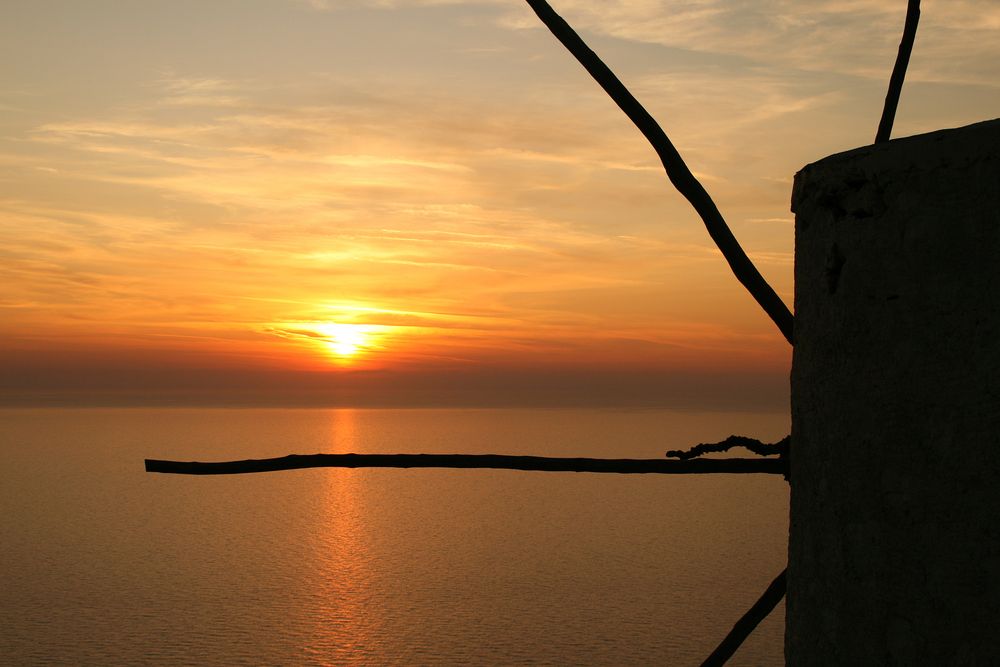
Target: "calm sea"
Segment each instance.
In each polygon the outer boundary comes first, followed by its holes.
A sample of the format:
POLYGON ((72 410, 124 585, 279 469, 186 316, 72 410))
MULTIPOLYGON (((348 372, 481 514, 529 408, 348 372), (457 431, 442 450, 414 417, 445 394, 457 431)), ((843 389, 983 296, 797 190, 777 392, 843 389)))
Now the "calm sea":
MULTIPOLYGON (((250 475, 199 477, 145 474, 142 458, 217 460, 322 452, 490 453, 659 458, 667 450, 738 433, 775 440, 788 432, 787 415, 591 410, 399 410, 33 409, 0 412, 0 663, 14 665, 498 665, 509 664, 697 665, 782 568, 786 558, 788 491, 781 477, 749 475, 669 476, 459 470, 319 469, 250 475)), ((783 605, 762 625, 733 661, 733 665, 782 665, 783 605)))

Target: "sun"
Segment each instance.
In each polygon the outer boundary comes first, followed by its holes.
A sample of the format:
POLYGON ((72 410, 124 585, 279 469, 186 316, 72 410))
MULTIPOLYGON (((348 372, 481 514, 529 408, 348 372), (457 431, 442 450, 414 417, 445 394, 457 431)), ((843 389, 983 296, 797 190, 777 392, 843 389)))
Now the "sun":
POLYGON ((355 357, 367 348, 370 343, 371 328, 365 325, 341 323, 322 323, 314 326, 314 330, 323 337, 323 343, 329 351, 337 357, 344 359, 355 357))
POLYGON ((385 352, 388 343, 400 327, 379 324, 324 320, 301 321, 272 323, 264 330, 269 334, 291 341, 300 347, 304 346, 312 350, 313 358, 318 351, 327 363, 333 363, 339 366, 357 366, 362 363, 367 368, 373 357, 385 352))

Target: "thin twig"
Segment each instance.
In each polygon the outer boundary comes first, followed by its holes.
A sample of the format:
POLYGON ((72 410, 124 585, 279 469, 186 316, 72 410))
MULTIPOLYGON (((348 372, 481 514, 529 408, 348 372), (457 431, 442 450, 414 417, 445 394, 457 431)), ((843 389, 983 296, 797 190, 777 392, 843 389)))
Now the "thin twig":
POLYGON ((757 455, 764 456, 777 456, 785 453, 790 441, 790 435, 774 443, 764 443, 757 439, 736 435, 732 435, 722 441, 714 443, 700 443, 686 450, 668 450, 665 455, 669 458, 674 458, 682 460, 687 460, 701 456, 707 453, 714 453, 725 452, 735 447, 742 447, 757 455))
POLYGON ((904 80, 914 42, 920 15, 920 0, 908 0, 908 3, 903 32, 896 59, 890 79, 883 110, 875 140, 876 144, 889 141, 904 80))
POLYGON ((291 455, 277 458, 214 462, 192 462, 145 459, 146 472, 201 475, 254 473, 320 467, 357 468, 361 467, 398 468, 481 468, 537 471, 639 474, 644 473, 674 474, 737 473, 785 474, 784 466, 782 461, 762 459, 699 459, 688 461, 672 461, 660 459, 611 459, 492 455, 434 454, 338 454, 291 455))
POLYGON ((725 664, 764 618, 770 614, 784 596, 786 588, 786 570, 783 570, 772 582, 753 606, 739 619, 730 632, 702 664, 702 667, 719 667, 725 664))
POLYGON ((735 238, 711 197, 691 172, 672 143, 659 125, 617 77, 545 0, 526 0, 544 24, 591 75, 648 140, 660 158, 668 177, 680 194, 688 200, 701 217, 711 237, 722 253, 736 277, 771 318, 790 344, 793 338, 793 318, 791 312, 757 270, 735 238))

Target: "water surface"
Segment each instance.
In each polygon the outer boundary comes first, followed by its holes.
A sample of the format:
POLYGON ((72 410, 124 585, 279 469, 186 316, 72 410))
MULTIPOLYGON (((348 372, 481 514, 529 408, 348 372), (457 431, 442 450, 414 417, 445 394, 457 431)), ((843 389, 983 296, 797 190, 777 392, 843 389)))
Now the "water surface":
MULTIPOLYGON (((320 469, 250 475, 199 477, 145 474, 141 459, 225 460, 302 453, 485 453, 658 458, 664 451, 737 433, 775 440, 788 432, 786 415, 582 410, 411 410, 30 409, 0 411, 0 653, 2 663, 31 665, 624 664, 698 664, 785 565, 788 487, 780 477, 751 475, 676 476, 448 470, 320 469)), ((782 665, 783 605, 757 630, 732 665, 782 665)))

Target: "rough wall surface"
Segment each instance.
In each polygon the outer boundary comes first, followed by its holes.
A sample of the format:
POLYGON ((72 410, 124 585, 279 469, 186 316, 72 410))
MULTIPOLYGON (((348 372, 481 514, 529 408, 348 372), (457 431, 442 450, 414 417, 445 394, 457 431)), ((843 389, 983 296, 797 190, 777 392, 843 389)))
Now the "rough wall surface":
POLYGON ((795 289, 795 345, 792 376, 791 512, 785 657, 789 665, 996 665, 1000 659, 1000 119, 959 129, 931 133, 836 155, 805 167, 796 177, 791 207, 796 214, 795 289))

